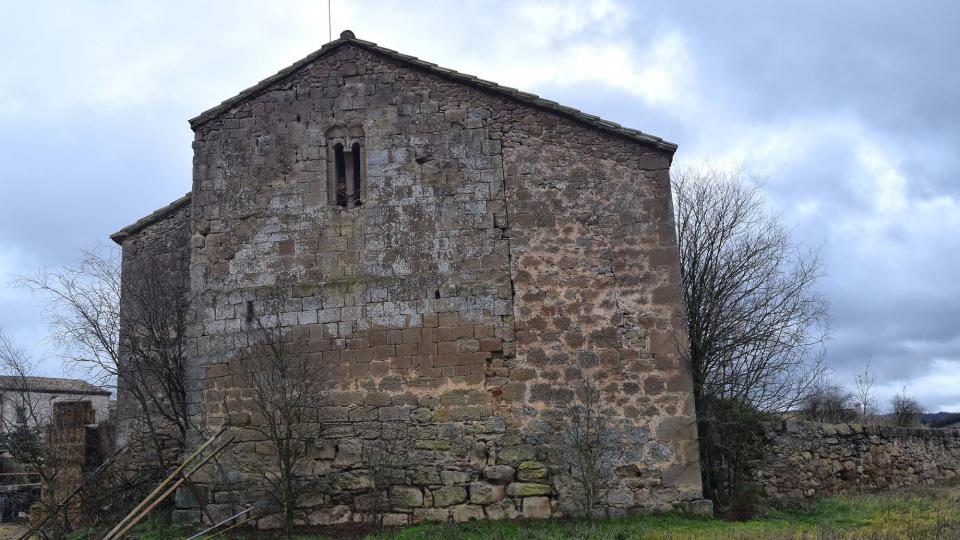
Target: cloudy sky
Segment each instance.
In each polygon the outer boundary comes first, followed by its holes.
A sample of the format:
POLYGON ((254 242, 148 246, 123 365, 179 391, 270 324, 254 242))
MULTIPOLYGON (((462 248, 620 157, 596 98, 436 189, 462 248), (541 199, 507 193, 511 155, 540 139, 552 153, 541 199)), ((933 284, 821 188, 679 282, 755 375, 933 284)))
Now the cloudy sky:
MULTIPOLYGON (((930 410, 960 410, 960 68, 960 5, 949 2, 616 2, 380 2, 332 0, 334 37, 348 27, 359 37, 462 71, 527 90, 679 143, 678 163, 741 163, 765 179, 770 203, 783 212, 800 242, 823 248, 829 271, 820 288, 832 304, 832 335, 827 356, 838 380, 848 384, 869 360, 877 373, 882 400, 904 387, 930 410)), ((327 2, 17 2, 6 0, 0 8, 0 292, 0 325, 21 345, 35 352, 47 374, 58 374, 37 302, 27 293, 5 287, 11 276, 65 263, 81 248, 107 242, 108 235, 190 190, 192 134, 186 120, 320 47, 327 39, 327 2)))

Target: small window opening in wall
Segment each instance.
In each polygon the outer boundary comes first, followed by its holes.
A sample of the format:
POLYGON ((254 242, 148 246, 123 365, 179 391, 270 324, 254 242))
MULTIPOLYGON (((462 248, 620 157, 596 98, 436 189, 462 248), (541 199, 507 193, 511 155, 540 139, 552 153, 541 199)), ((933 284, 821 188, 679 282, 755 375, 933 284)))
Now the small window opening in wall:
POLYGON ((336 186, 336 206, 347 207, 346 178, 346 162, 344 154, 344 149, 342 144, 339 143, 334 146, 335 162, 336 186))
POLYGON ((15 411, 16 415, 16 424, 26 424, 26 414, 24 406, 17 406, 15 411))
POLYGON ((253 301, 248 300, 246 303, 245 319, 247 323, 252 322, 254 317, 254 308, 253 301))
POLYGON ((435 290, 434 297, 435 299, 439 299, 441 298, 439 290, 435 290))
POLYGON ((362 126, 358 125, 350 126, 333 126, 326 131, 327 157, 328 198, 329 204, 342 208, 355 208, 364 204, 367 191, 364 140, 364 134, 362 126))
POLYGON ((353 184, 352 195, 352 206, 359 206, 362 204, 360 196, 361 194, 361 149, 359 143, 355 142, 351 147, 352 161, 353 184))

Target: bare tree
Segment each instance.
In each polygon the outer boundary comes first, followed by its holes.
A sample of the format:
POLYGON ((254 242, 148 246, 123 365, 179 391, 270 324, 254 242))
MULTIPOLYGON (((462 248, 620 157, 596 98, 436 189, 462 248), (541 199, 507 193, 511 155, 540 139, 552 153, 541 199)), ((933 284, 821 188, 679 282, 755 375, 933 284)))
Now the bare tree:
POLYGON ((575 487, 576 504, 584 517, 591 519, 608 510, 606 500, 609 493, 617 484, 616 468, 623 456, 623 443, 621 433, 612 420, 613 414, 604 406, 601 389, 586 377, 575 389, 575 398, 572 404, 562 408, 560 414, 561 419, 557 450, 560 462, 569 465, 571 478, 575 487))
MULTIPOLYGON (((151 451, 153 458, 145 461, 157 465, 156 475, 161 475, 176 460, 184 445, 191 420, 186 407, 184 366, 187 354, 187 330, 192 318, 191 301, 186 283, 163 274, 155 257, 145 253, 130 259, 121 282, 121 261, 117 250, 99 248, 82 251, 76 262, 55 270, 42 269, 35 276, 18 278, 16 283, 32 290, 46 301, 46 312, 53 340, 58 344, 64 361, 103 386, 117 387, 119 399, 129 405, 123 408, 124 443, 140 446, 151 451)), ((144 482, 151 482, 153 475, 138 475, 144 482)))
POLYGON ((893 424, 898 427, 916 427, 921 425, 920 418, 924 411, 921 405, 914 399, 907 396, 905 387, 900 392, 891 399, 891 420, 893 424))
POLYGON ((875 375, 871 369, 871 363, 868 359, 864 371, 855 377, 855 391, 859 420, 862 424, 868 424, 875 421, 877 413, 877 405, 876 400, 873 394, 873 389, 875 382, 875 375))
MULTIPOLYGON (((707 165, 675 172, 673 181, 677 233, 695 398, 701 442, 701 459, 706 493, 722 504, 715 496, 721 489, 711 471, 727 468, 729 463, 749 463, 749 459, 734 459, 712 441, 732 443, 733 432, 741 433, 747 412, 758 415, 788 411, 796 406, 822 376, 821 345, 826 337, 827 305, 813 288, 823 269, 817 253, 797 248, 779 217, 767 211, 759 184, 745 180, 741 169, 724 170, 707 165), (724 417, 738 424, 724 426, 724 417)), ((719 475, 736 485, 746 476, 746 470, 719 475)), ((740 447, 728 449, 741 457, 751 454, 754 450, 740 447)))
POLYGON ((190 416, 186 401, 186 364, 188 356, 188 328, 193 321, 192 298, 185 282, 171 278, 156 270, 152 258, 137 258, 128 265, 123 284, 123 299, 124 325, 121 329, 119 346, 120 362, 116 367, 118 394, 124 394, 136 404, 128 420, 128 428, 128 436, 138 436, 153 446, 164 471, 176 460, 185 445, 188 432, 195 427, 195 419, 190 416))
POLYGON ((332 385, 338 364, 317 352, 310 352, 304 327, 284 327, 284 305, 288 287, 278 286, 271 289, 259 305, 261 315, 253 317, 250 341, 253 345, 243 351, 229 368, 235 380, 246 393, 247 397, 234 401, 224 395, 223 404, 227 422, 250 432, 269 446, 270 454, 255 463, 237 463, 241 468, 259 478, 265 489, 265 494, 281 508, 285 535, 289 537, 292 532, 295 510, 301 497, 311 486, 298 472, 307 457, 310 441, 322 435, 317 413, 327 400, 327 391, 332 385))
POLYGON ((83 371, 87 378, 101 386, 112 387, 116 384, 120 336, 121 264, 119 250, 100 247, 95 249, 82 250, 75 261, 58 269, 41 269, 33 276, 21 276, 14 281, 17 285, 30 289, 45 301, 45 311, 50 329, 50 337, 58 346, 63 359, 69 364, 83 371))
POLYGON ((683 170, 674 176, 677 229, 692 364, 696 393, 746 401, 761 410, 778 412, 790 409, 820 377, 822 370, 817 353, 826 336, 827 302, 814 292, 813 286, 822 274, 822 266, 817 252, 803 251, 793 244, 779 217, 766 211, 760 187, 744 180, 740 169, 726 171, 706 166, 683 170))
POLYGON ((823 423, 846 423, 855 420, 858 416, 858 410, 852 403, 854 395, 839 385, 823 381, 817 385, 801 403, 800 411, 806 420, 823 423))

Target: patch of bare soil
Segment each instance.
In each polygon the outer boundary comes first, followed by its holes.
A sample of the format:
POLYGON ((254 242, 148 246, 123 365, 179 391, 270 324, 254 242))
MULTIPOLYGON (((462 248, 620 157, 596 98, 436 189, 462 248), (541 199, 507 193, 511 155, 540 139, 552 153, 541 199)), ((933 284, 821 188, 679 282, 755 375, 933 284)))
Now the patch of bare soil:
POLYGON ((15 523, 0 523, 0 540, 15 540, 17 539, 28 530, 28 526, 15 523))

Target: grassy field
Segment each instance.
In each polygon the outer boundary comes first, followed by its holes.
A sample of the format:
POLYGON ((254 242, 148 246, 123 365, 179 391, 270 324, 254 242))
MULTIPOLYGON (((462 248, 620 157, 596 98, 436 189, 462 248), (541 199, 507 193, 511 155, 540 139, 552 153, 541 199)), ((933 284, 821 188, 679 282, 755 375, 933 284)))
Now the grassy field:
POLYGON ((723 539, 924 539, 960 539, 960 488, 940 488, 906 493, 821 499, 808 509, 776 513, 744 522, 732 522, 715 519, 693 519, 676 516, 656 516, 603 520, 591 524, 583 522, 475 523, 456 526, 429 525, 414 527, 382 535, 376 538, 399 540, 439 538, 470 540, 542 540, 562 538, 575 539, 663 539, 678 540, 723 539))
MULTIPOLYGON (((693 519, 676 515, 648 516, 600 520, 590 523, 581 521, 483 522, 421 525, 365 536, 369 540, 419 540, 423 539, 478 540, 544 540, 561 539, 606 540, 649 539, 654 540, 825 539, 960 539, 960 487, 943 487, 891 494, 824 498, 803 510, 779 511, 744 522, 733 522, 716 519, 693 519)), ((165 540, 184 537, 154 522, 140 529, 137 536, 142 540, 165 540)), ((298 540, 320 540, 319 536, 303 535, 298 540)))

